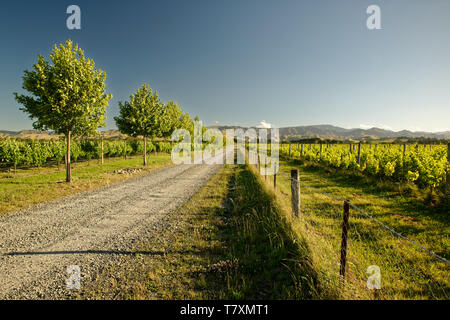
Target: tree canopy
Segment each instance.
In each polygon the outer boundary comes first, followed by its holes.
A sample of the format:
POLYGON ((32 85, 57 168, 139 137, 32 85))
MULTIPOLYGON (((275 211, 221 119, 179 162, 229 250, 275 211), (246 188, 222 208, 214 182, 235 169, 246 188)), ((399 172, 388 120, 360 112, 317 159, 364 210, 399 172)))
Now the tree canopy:
POLYGON ((135 137, 139 136, 150 137, 162 136, 163 130, 163 125, 168 121, 164 119, 164 105, 160 100, 157 91, 150 88, 148 84, 143 84, 142 87, 137 89, 136 93, 130 95, 130 101, 119 102, 120 113, 119 117, 114 117, 118 129, 123 133, 135 137))
POLYGON ((112 95, 105 92, 105 83, 106 73, 100 69, 96 69, 94 61, 85 57, 84 51, 68 39, 65 44, 55 45, 50 56, 50 61, 46 61, 43 56, 38 55, 38 61, 33 67, 32 71, 25 70, 23 78, 23 88, 33 96, 14 94, 17 101, 24 106, 19 109, 29 114, 30 118, 34 120, 33 127, 39 130, 53 130, 57 133, 67 134, 70 130, 71 134, 86 135, 91 135, 96 133, 97 128, 104 126, 106 108, 112 95))

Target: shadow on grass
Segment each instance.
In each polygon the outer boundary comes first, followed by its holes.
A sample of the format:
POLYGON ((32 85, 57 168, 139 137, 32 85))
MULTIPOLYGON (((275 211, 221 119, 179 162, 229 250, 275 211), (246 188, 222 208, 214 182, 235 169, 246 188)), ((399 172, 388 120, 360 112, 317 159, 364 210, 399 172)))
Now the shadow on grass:
POLYGON ((247 166, 238 166, 228 185, 228 195, 223 205, 222 218, 229 222, 219 228, 219 240, 223 243, 221 254, 224 258, 225 269, 209 274, 209 280, 219 288, 219 299, 306 299, 331 298, 335 295, 330 293, 328 289, 321 288, 318 277, 310 262, 310 250, 307 244, 294 233, 288 220, 276 203, 274 196, 266 190, 247 166))

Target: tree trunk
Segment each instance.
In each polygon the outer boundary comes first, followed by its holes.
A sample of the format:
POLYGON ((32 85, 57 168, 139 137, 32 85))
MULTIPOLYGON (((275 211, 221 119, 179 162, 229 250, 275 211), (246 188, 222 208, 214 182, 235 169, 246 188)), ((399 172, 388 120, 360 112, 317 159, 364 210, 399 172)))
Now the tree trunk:
POLYGON ((71 132, 72 131, 68 131, 67 136, 66 134, 67 141, 66 160, 66 182, 70 183, 71 181, 71 167, 70 150, 71 132))
POLYGON ((101 164, 104 164, 104 151, 103 142, 103 138, 101 138, 101 164))
POLYGON ((142 138, 144 139, 144 155, 143 153, 144 157, 144 166, 148 165, 147 164, 146 148, 146 137, 142 138))

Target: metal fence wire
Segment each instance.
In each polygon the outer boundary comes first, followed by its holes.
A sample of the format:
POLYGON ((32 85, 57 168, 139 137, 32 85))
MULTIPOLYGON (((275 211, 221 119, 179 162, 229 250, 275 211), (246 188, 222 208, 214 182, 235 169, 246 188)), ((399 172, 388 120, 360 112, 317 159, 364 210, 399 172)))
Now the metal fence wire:
MULTIPOLYGON (((291 202, 290 185, 296 182, 300 187, 300 216, 293 221, 294 230, 300 233, 306 239, 311 250, 311 260, 315 268, 320 274, 325 286, 338 289, 340 299, 424 299, 450 299, 450 284, 449 280, 450 262, 446 259, 373 217, 370 202, 364 205, 364 210, 341 197, 309 185, 301 181, 294 181, 279 163, 275 163, 278 168, 275 177, 270 171, 271 179, 264 179, 268 185, 276 185, 275 193, 279 199, 287 203, 291 202), (345 201, 349 209, 348 229, 346 235, 345 276, 340 271, 342 263, 343 214, 345 201)), ((257 167, 260 174, 268 172, 264 167, 266 161, 265 157, 259 157, 254 151, 248 153, 248 161, 257 167)))

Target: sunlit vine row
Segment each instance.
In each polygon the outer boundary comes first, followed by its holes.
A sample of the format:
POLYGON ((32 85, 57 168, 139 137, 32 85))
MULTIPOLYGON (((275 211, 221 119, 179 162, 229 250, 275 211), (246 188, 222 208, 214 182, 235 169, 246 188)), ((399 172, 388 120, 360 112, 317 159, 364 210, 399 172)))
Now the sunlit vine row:
MULTIPOLYGON (((0 139, 0 163, 9 166, 32 166, 39 167, 50 161, 63 162, 65 157, 66 149, 64 140, 26 140, 10 138, 0 139)), ((134 139, 129 141, 121 140, 103 140, 103 153, 105 157, 116 157, 128 155, 141 154, 143 151, 143 141, 134 139)), ((71 158, 75 161, 82 160, 99 159, 101 156, 101 140, 84 139, 86 140, 74 140, 71 145, 71 158)), ((171 142, 158 141, 153 143, 147 142, 147 152, 157 151, 158 152, 171 152, 171 142)))
MULTIPOLYGON (((447 145, 408 145, 403 157, 403 145, 373 144, 361 144, 361 150, 360 161, 358 165, 358 146, 346 144, 323 144, 322 147, 318 144, 303 144, 303 154, 301 144, 291 144, 291 156, 326 165, 335 168, 352 169, 357 170, 369 175, 388 178, 397 181, 410 181, 424 187, 429 187, 436 188, 445 182, 447 166, 447 145)), ((280 154, 289 155, 289 145, 284 144, 280 146, 280 154)))

